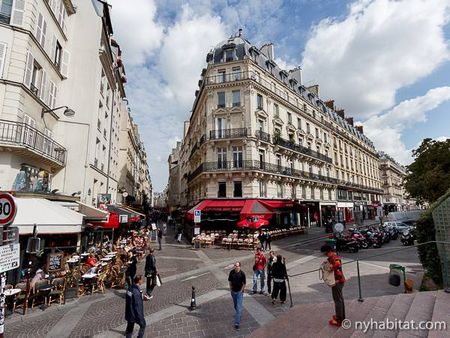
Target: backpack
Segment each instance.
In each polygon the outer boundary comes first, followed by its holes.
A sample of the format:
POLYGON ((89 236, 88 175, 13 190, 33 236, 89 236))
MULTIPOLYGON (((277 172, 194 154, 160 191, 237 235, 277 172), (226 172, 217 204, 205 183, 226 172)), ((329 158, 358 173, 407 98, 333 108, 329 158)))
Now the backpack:
POLYGON ((336 285, 336 282, 333 269, 332 271, 331 269, 331 265, 326 261, 321 264, 321 265, 319 269, 319 279, 324 281, 324 282, 327 286, 332 287, 336 285))

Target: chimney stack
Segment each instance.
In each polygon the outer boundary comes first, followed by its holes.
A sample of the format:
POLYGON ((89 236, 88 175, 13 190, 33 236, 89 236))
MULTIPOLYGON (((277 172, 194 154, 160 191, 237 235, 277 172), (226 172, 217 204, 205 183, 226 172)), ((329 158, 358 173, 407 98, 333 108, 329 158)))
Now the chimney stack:
POLYGON ((313 85, 308 87, 307 86, 307 90, 314 94, 317 97, 319 97, 319 85, 313 85))
POLYGON ((290 77, 296 80, 299 86, 300 85, 302 84, 302 74, 301 72, 302 70, 299 66, 291 70, 289 70, 290 77))
POLYGON ((334 101, 335 100, 327 100, 329 101, 324 102, 326 106, 332 110, 335 110, 334 101))
POLYGON ((349 117, 347 118, 346 119, 347 123, 351 125, 352 127, 354 124, 353 117, 349 117))
POLYGON ((363 133, 363 126, 362 125, 358 125, 354 127, 357 129, 362 135, 363 133))
POLYGON ((270 60, 274 60, 274 47, 272 43, 267 43, 269 44, 264 44, 260 49, 261 53, 262 53, 270 60))
POLYGON ((338 115, 339 116, 344 119, 345 117, 345 110, 343 109, 338 109, 340 110, 336 110, 336 112, 338 115))

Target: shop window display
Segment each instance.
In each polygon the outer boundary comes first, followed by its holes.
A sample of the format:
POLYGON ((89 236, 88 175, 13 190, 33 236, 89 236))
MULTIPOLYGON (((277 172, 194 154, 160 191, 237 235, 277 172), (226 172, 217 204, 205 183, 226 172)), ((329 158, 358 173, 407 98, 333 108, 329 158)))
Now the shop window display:
POLYGON ((17 174, 12 187, 12 190, 16 191, 33 192, 50 192, 50 175, 48 171, 29 165, 23 164, 20 170, 17 174))

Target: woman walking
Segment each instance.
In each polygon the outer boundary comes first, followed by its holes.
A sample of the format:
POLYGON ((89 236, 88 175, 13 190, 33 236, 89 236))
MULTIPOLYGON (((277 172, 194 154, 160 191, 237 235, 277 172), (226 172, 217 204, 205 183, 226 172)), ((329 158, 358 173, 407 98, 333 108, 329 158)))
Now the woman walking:
POLYGON ((272 296, 272 304, 275 304, 276 299, 278 298, 278 294, 280 293, 281 304, 285 304, 287 292, 286 288, 286 284, 285 280, 288 278, 285 264, 283 264, 282 257, 281 255, 277 255, 276 260, 272 267, 272 279, 274 283, 273 287, 272 296))

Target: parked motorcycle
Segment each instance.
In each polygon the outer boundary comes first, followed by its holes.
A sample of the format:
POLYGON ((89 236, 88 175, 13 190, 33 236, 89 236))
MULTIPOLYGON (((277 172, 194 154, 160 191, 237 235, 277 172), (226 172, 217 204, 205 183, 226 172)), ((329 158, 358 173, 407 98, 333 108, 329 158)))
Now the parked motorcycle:
POLYGON ((407 246, 414 245, 415 235, 413 230, 411 229, 406 229, 408 230, 404 230, 402 235, 401 237, 401 241, 404 246, 407 246))
POLYGON ((369 247, 369 243, 366 238, 362 235, 360 231, 355 228, 350 228, 349 231, 351 238, 357 242, 359 248, 366 249, 369 247))
POLYGON ((344 236, 341 234, 337 234, 333 237, 336 241, 336 250, 339 251, 344 251, 352 253, 357 253, 359 250, 359 246, 357 242, 349 236, 344 236))

